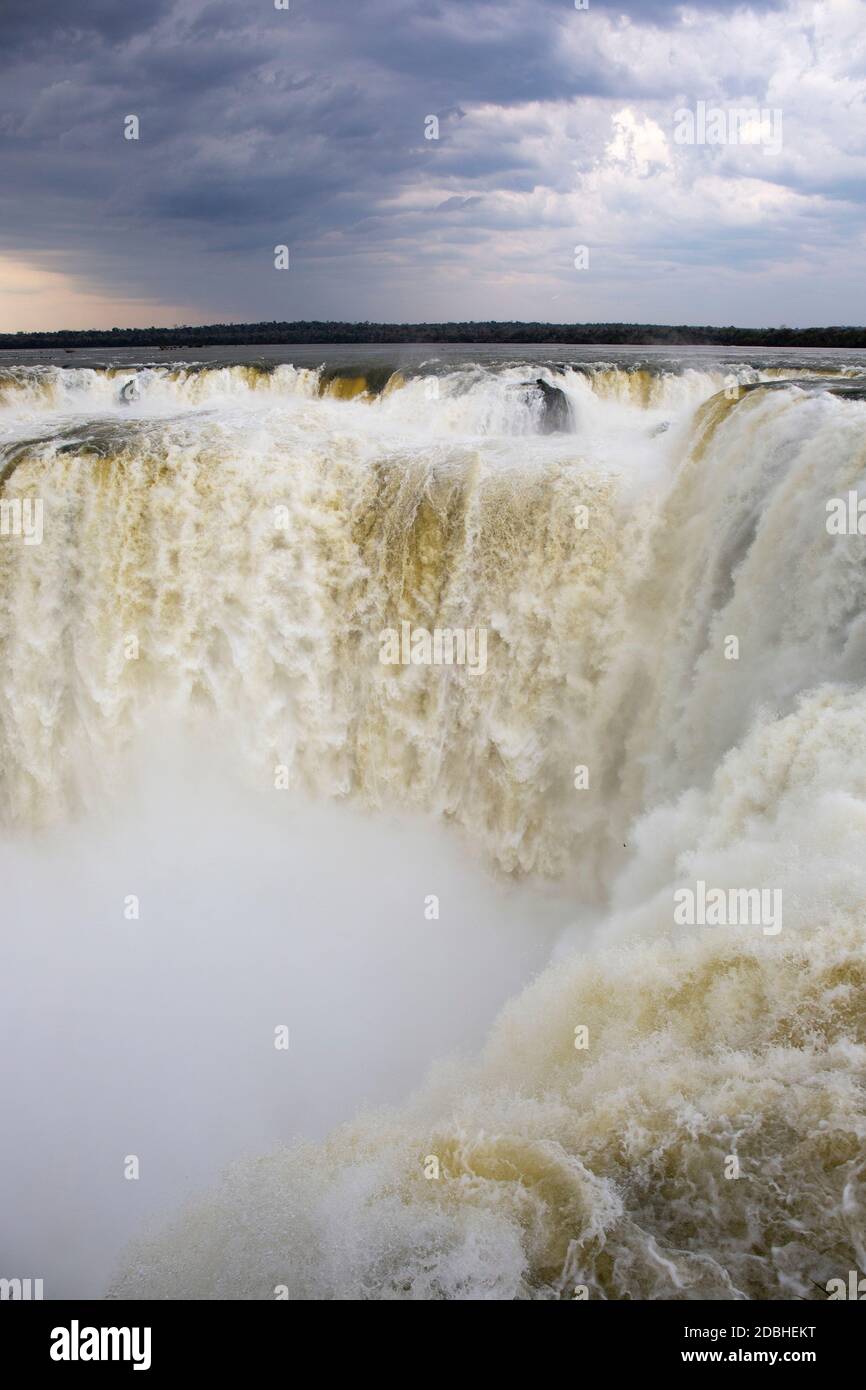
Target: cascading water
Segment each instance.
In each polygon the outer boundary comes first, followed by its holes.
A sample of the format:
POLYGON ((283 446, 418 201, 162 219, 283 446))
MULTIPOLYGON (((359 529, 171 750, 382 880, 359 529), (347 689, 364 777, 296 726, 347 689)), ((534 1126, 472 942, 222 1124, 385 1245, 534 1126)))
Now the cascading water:
MULTIPOLYGON (((91 1276, 98 1293, 124 1234, 153 1223, 110 1284, 122 1296, 300 1298, 565 1298, 579 1285, 600 1298, 812 1298, 828 1279, 865 1264, 866 654, 864 536, 829 531, 827 502, 864 488, 864 363, 643 363, 514 360, 445 362, 380 371, 252 364, 0 368, 0 462, 6 498, 43 504, 42 543, 0 540, 0 798, 3 881, 19 881, 8 990, 40 988, 39 942, 84 991, 65 1006, 51 984, 45 1006, 59 1029, 100 989, 117 989, 138 1030, 100 1081, 105 1032, 70 1082, 121 1108, 125 1129, 110 1138, 118 1153, 155 1145, 163 1169, 155 1193, 129 1213, 103 1170, 87 1190, 106 1254, 91 1276), (779 890, 783 926, 677 924, 675 892, 702 882, 722 891, 779 890), (486 631, 486 665, 382 664, 381 633, 408 628, 486 631), (295 1072, 250 1099, 251 1078, 275 1060, 254 1051, 249 1030, 302 1023, 295 1072), (171 1047, 198 1058, 162 1104, 142 1098, 163 1057, 152 1015, 162 1010, 171 1047), (149 883, 135 947, 108 918, 139 880, 149 883), (336 944, 315 904, 335 870, 342 881, 336 944), (539 377, 567 399, 567 427, 546 433, 539 377), (205 1159, 183 1125, 188 1106, 210 1127, 205 1159), (269 1158, 245 1157, 215 1186, 222 1163, 285 1141, 269 1158), (180 1150, 195 1182, 185 1188, 167 1155, 180 1150), (161 1222, 182 1195, 193 1201, 167 1232, 161 1222), (479 1055, 471 1056, 495 1011, 510 996, 479 1055), (279 996, 279 979, 295 981, 292 1008, 279 996), (427 894, 442 902, 441 917, 424 918, 427 894)), ((5 1103, 37 1148, 41 1130, 16 1091, 5 1103)), ((57 1281, 76 1293, 76 1271, 59 1264, 57 1281)), ((9 1158, 6 1187, 27 1184, 9 1158)), ((87 1145, 70 1113, 70 1145, 87 1145)), ((50 1046, 31 1065, 51 1072, 50 1046)), ((35 1237, 15 1227, 16 1252, 35 1237)))

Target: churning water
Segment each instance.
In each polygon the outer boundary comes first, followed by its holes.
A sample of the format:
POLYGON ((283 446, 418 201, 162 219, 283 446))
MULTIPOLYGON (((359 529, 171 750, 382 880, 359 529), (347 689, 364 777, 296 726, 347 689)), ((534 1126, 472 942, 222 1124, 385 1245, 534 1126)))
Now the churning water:
POLYGON ((866 495, 866 354, 485 350, 292 351, 196 363, 88 359, 0 363, 0 457, 6 534, 0 540, 0 799, 3 1262, 13 1273, 44 1277, 46 1295, 272 1298, 472 1299, 643 1298, 808 1298, 866 1259, 866 563, 866 534, 828 529, 828 501, 866 495), (382 632, 484 629, 486 666, 380 661, 382 632), (729 894, 779 890, 783 925, 773 933, 748 920, 678 921, 674 895, 700 883, 729 894), (26 501, 42 510, 39 543, 15 531, 26 501))

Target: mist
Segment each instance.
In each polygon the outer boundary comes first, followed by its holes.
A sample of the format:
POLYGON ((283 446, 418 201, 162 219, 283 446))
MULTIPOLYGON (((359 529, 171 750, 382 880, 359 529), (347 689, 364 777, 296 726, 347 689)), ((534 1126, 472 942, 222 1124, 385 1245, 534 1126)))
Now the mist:
POLYGON ((7 922, 0 965, 0 1037, 6 1062, 0 1098, 4 1119, 0 1174, 4 1198, 3 1266, 45 1279, 45 1298, 99 1297, 125 1243, 209 1183, 229 1160, 297 1139, 316 1139, 363 1107, 398 1102, 421 1081, 432 1059, 478 1046, 500 1005, 545 962, 556 927, 568 917, 564 895, 518 887, 491 873, 450 831, 422 817, 369 816, 347 806, 313 805, 289 793, 254 792, 233 772, 217 746, 172 739, 165 729, 139 750, 121 779, 122 799, 63 827, 5 838, 0 857, 7 922), (289 1029, 288 1050, 274 1045, 279 1027, 289 1029), (124 1177, 131 1155, 139 1161, 139 1179, 124 1177))

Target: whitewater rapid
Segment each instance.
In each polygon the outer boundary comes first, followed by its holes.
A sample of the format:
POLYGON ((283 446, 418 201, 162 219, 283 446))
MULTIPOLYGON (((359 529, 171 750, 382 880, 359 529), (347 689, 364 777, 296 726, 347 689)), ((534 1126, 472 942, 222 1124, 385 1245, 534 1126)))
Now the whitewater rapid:
MULTIPOLYGON (((441 964, 440 994, 486 971, 500 922, 507 937, 483 1018, 511 995, 478 1054, 444 1061, 442 1052, 481 1039, 444 1032, 374 1108, 326 1107, 327 1137, 241 1161, 163 1230, 163 1210, 111 1280, 119 1296, 289 1298, 614 1298, 812 1298, 827 1280, 864 1266, 866 793, 866 536, 829 533, 826 502, 864 489, 866 404, 857 391, 866 366, 702 364, 669 371, 615 364, 479 364, 466 361, 369 374, 294 366, 13 367, 0 370, 0 465, 5 497, 40 499, 45 511, 41 545, 0 540, 0 806, 7 842, 37 874, 77 860, 96 817, 122 814, 142 774, 157 812, 147 827, 158 860, 169 840, 190 840, 222 793, 179 755, 161 766, 154 750, 172 744, 212 752, 244 813, 221 819, 203 861, 244 837, 234 888, 237 920, 256 915, 256 885, 280 851, 273 815, 284 783, 294 806, 350 808, 360 827, 326 818, 315 841, 362 843, 382 815, 412 829, 407 854, 420 903, 442 877, 475 902, 441 964), (778 889, 785 927, 772 937, 749 925, 676 925, 673 894, 700 881, 724 890, 778 889), (379 634, 404 622, 427 629, 485 627, 487 668, 382 665, 379 634), (451 827, 482 868, 424 864, 434 821, 451 827), (566 395, 570 428, 546 435, 537 376, 566 395), (243 833, 264 806, 260 844, 243 833)), ((373 884, 353 849, 344 873, 388 912, 389 829, 373 884)), ((374 1024, 348 1003, 347 1043, 365 1055, 374 1024)), ((178 885, 193 918, 202 868, 178 885)), ((365 908, 352 970, 377 913, 365 908)))

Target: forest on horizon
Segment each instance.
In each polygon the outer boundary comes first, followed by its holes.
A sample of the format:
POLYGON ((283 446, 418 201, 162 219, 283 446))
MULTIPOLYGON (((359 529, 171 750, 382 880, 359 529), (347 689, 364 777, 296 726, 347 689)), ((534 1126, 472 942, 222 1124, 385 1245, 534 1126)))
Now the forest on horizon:
POLYGON ((190 326, 44 331, 0 335, 0 349, 116 347, 191 347, 294 344, 369 344, 434 343, 679 346, 866 348, 866 327, 854 326, 754 328, 613 323, 573 324, 498 321, 390 324, 365 322, 314 321, 270 322, 190 326))

